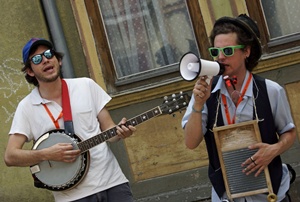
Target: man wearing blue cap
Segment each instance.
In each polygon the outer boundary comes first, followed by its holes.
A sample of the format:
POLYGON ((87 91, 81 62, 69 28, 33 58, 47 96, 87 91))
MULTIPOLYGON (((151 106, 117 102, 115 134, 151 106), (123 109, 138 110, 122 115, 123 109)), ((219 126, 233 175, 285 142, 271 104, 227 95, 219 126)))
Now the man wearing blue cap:
POLYGON ((22 70, 27 81, 36 87, 19 103, 14 116, 5 153, 5 162, 7 166, 29 166, 34 177, 36 186, 52 190, 56 201, 70 201, 85 202, 89 201, 132 202, 133 198, 128 182, 112 152, 105 141, 114 142, 129 137, 136 129, 132 126, 127 124, 124 117, 117 127, 105 106, 112 99, 103 89, 89 78, 61 79, 61 70, 63 54, 56 52, 51 41, 39 38, 31 38, 23 49, 23 58, 24 66, 22 70), (30 141, 35 141, 34 148, 30 150, 23 149, 23 144, 30 141), (66 134, 62 129, 66 129, 66 121, 70 114, 72 126, 66 134), (69 103, 71 109, 65 113, 65 103, 69 103), (76 144, 87 139, 94 142, 84 142, 80 146, 76 144), (70 179, 65 179, 76 170, 70 179), (64 101, 69 97, 69 102, 64 101), (111 132, 106 135, 105 131, 111 132), (94 139, 90 137, 98 137, 94 139))

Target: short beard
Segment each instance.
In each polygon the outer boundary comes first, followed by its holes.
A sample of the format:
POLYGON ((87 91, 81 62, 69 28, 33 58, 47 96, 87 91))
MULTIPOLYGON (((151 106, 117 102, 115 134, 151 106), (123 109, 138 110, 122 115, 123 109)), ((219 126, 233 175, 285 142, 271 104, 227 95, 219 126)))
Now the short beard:
POLYGON ((52 82, 58 79, 61 75, 61 71, 60 68, 58 72, 56 72, 58 73, 49 78, 43 77, 39 75, 35 75, 35 76, 38 81, 44 82, 48 83, 46 82, 52 82))

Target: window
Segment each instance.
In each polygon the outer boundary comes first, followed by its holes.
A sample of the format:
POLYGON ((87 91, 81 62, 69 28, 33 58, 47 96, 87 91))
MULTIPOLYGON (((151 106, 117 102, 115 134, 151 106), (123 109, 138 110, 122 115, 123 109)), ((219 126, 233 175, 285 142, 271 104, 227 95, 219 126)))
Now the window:
POLYGON ((300 5, 298 1, 299 0, 288 0, 284 1, 276 0, 270 0, 268 1, 262 1, 263 10, 266 18, 266 20, 270 35, 270 39, 277 39, 281 37, 290 36, 296 34, 300 32, 300 25, 299 21, 300 13, 300 5))
MULTIPOLYGON (((191 51, 200 56, 187 3, 185 0, 129 0, 125 1, 113 0, 94 0, 85 2, 90 18, 95 40, 99 48, 99 53, 102 59, 102 65, 105 66, 104 75, 109 93, 114 94, 125 90, 132 89, 132 90, 160 83, 175 81, 174 78, 179 78, 179 71, 178 64, 183 54, 191 51)), ((189 5, 194 4, 198 0, 190 0, 189 5)))
POLYGON ((287 0, 283 1, 279 0, 270 0, 266 1, 260 0, 247 0, 247 6, 251 17, 253 17, 257 22, 259 26, 261 33, 262 38, 261 39, 265 54, 266 53, 272 53, 278 51, 284 50, 289 48, 293 48, 300 45, 300 26, 299 22, 300 14, 300 5, 298 0, 287 0))

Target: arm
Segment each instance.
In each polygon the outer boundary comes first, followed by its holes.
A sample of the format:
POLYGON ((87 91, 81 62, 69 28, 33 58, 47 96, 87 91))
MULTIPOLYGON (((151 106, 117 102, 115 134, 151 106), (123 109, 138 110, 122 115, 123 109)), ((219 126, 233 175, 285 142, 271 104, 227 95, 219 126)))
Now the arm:
POLYGON ((112 128, 116 126, 117 130, 117 135, 108 140, 110 142, 115 142, 121 140, 119 139, 124 139, 132 135, 136 128, 130 125, 127 127, 122 124, 125 124, 127 120, 126 118, 123 118, 117 126, 116 125, 112 119, 109 112, 106 108, 104 108, 99 112, 98 116, 98 120, 100 124, 101 131, 105 131, 112 128), (122 127, 119 127, 120 126, 122 127))
POLYGON ((290 130, 281 135, 277 144, 275 144, 275 148, 277 152, 276 155, 280 155, 286 151, 290 148, 291 148, 294 143, 296 139, 296 129, 294 128, 290 130))
POLYGON ((6 148, 5 155, 4 159, 7 166, 18 166, 22 167, 29 166, 37 164, 42 161, 47 160, 51 160, 69 162, 73 162, 80 153, 80 150, 73 150, 73 145, 64 143, 54 145, 51 147, 39 150, 28 150, 22 149, 24 145, 27 140, 27 136, 20 134, 11 134, 9 137, 8 143, 6 148))
MULTIPOLYGON (((190 149, 194 149, 201 143, 203 139, 202 126, 201 122, 202 118, 202 113, 196 112, 192 112, 184 129, 185 141, 185 145, 190 149)), ((196 103, 194 106, 194 110, 201 111, 202 107, 200 106, 196 107, 196 103)))
POLYGON ((210 96, 211 86, 206 83, 206 77, 202 77, 197 80, 197 81, 194 87, 193 92, 194 101, 193 106, 193 110, 184 129, 185 141, 186 146, 190 149, 194 149, 201 143, 203 139, 202 124, 202 115, 201 111, 206 101, 210 96))

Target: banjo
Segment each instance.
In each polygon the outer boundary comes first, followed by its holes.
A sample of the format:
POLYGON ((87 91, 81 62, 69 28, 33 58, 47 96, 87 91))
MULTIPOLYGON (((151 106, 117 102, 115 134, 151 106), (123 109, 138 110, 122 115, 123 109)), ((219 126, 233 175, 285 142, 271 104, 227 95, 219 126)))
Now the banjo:
MULTIPOLYGON (((53 191, 63 191, 71 189, 78 185, 84 178, 89 168, 90 157, 89 150, 90 149, 100 144, 117 135, 117 131, 116 126, 99 134, 85 140, 82 140, 79 136, 75 135, 69 136, 65 131, 61 129, 48 131, 38 138, 33 145, 32 150, 40 150, 54 145, 58 143, 71 143, 74 149, 78 149, 81 150, 81 154, 74 162, 70 163, 55 161, 43 161, 29 168, 34 179, 34 185, 39 188, 44 188, 53 191)), ((166 95, 164 101, 161 105, 154 108, 128 120, 124 125, 126 126, 130 125, 135 126, 162 114, 171 114, 176 111, 187 107, 190 98, 187 93, 182 93, 182 92, 177 95, 173 94, 169 99, 166 95)))

